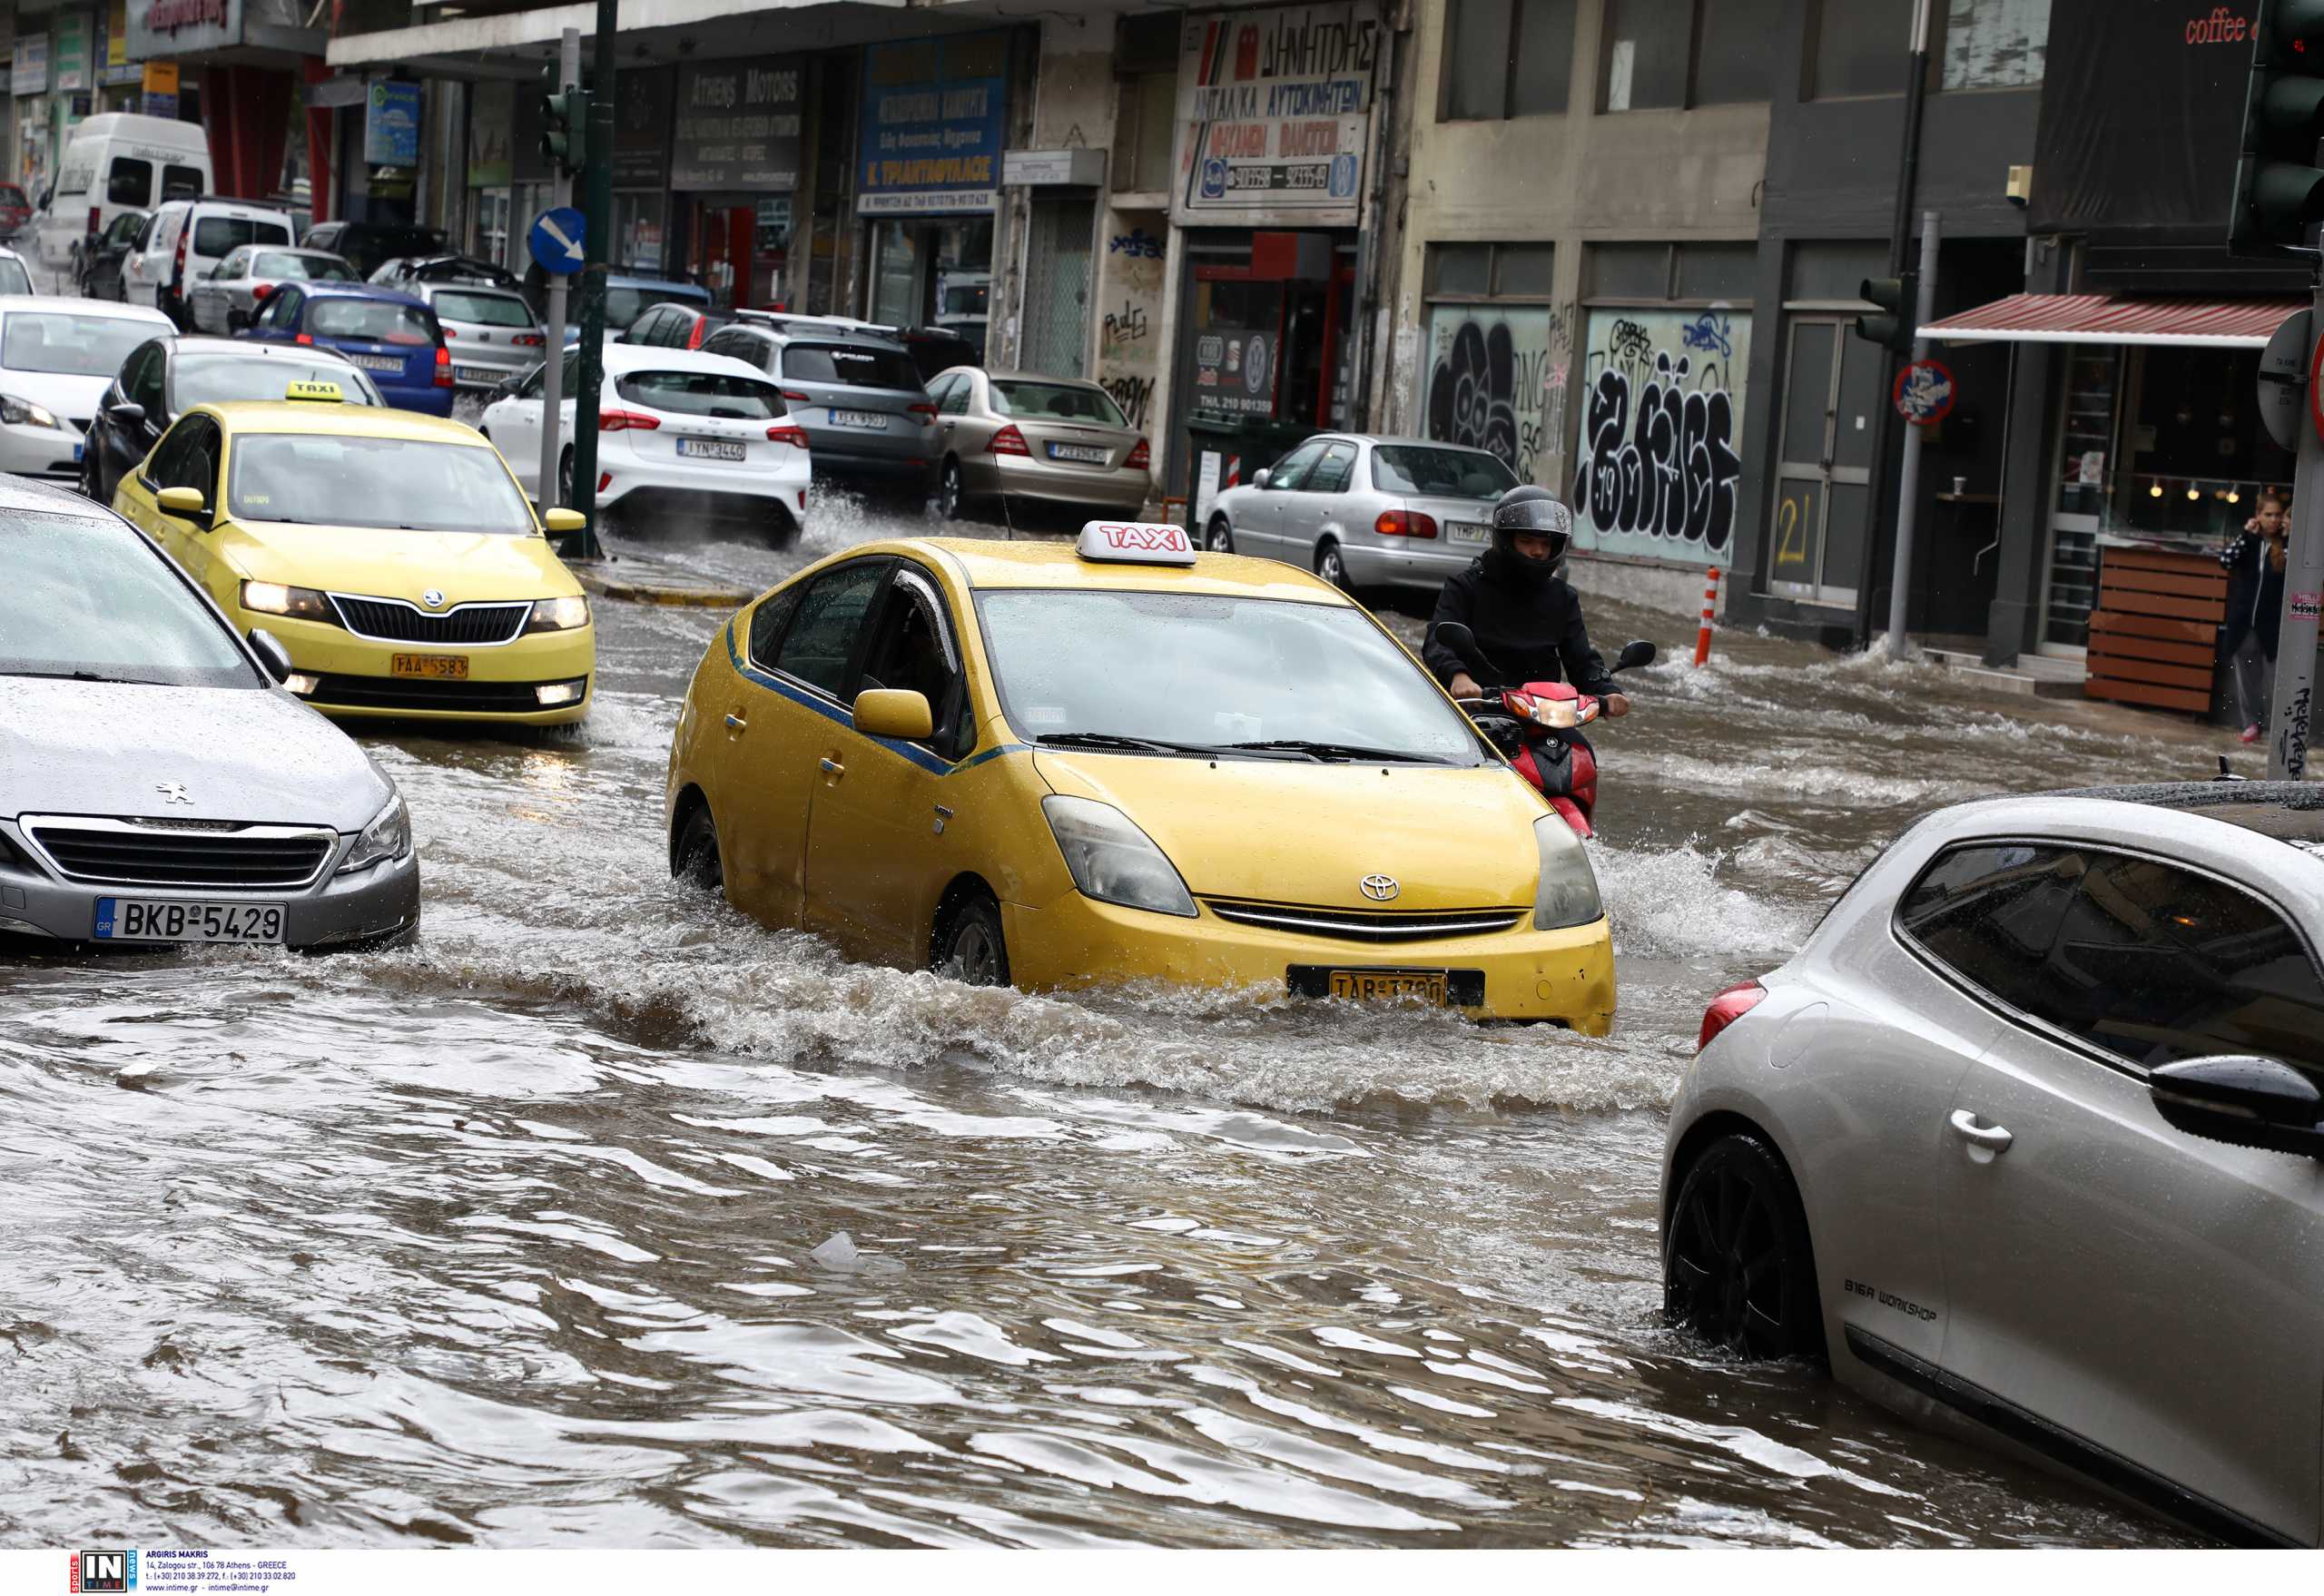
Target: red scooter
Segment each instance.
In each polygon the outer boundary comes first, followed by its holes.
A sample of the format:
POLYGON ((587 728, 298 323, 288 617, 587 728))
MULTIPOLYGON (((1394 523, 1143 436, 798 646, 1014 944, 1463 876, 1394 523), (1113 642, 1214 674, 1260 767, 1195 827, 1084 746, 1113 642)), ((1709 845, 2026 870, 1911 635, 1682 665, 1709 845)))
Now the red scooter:
MULTIPOLYGON (((1542 682, 1517 687, 1488 687, 1483 697, 1456 701, 1529 783, 1534 785, 1582 838, 1590 838, 1599 775, 1593 749, 1578 729, 1599 718, 1602 706, 1599 698, 1580 693, 1571 684, 1542 682)), ((1435 626, 1433 636, 1452 652, 1481 685, 1502 681, 1502 673, 1483 655, 1469 627, 1454 621, 1435 626)), ((1625 645, 1610 672, 1650 665, 1659 653, 1654 643, 1639 639, 1625 645)))

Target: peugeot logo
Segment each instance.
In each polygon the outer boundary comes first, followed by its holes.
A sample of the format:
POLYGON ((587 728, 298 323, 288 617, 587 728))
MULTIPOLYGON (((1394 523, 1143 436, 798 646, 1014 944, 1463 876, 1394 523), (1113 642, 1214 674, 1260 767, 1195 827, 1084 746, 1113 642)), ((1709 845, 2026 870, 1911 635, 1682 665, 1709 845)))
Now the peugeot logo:
POLYGON ((193 803, 186 786, 180 783, 158 783, 155 789, 164 803, 190 805, 193 803))
POLYGON ((431 588, 423 592, 421 596, 424 604, 430 608, 441 607, 446 598, 440 590, 431 588))
POLYGON ((1380 873, 1373 873, 1362 878, 1359 888, 1367 898, 1379 901, 1386 901, 1398 897, 1400 886, 1394 878, 1380 873))

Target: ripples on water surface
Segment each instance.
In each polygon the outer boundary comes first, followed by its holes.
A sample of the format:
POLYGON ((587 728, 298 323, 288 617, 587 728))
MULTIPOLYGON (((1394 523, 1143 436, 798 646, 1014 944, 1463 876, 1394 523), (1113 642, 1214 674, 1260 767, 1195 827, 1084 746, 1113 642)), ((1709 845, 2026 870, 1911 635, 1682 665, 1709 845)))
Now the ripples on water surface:
MULTIPOLYGON (((840 961, 808 938, 766 933, 668 882, 659 825, 660 782, 676 698, 717 616, 606 605, 599 707, 579 737, 526 744, 397 736, 370 742, 409 795, 427 870, 424 940, 391 954, 307 959, 248 951, 0 965, 0 1143, 14 1212, 0 1232, 0 1533, 16 1544, 117 1537, 284 1544, 1086 1544, 2004 1543, 2168 1539, 2069 1490, 1903 1426, 1798 1371, 1739 1368, 1659 1327, 1654 1223, 1661 1108, 1689 1053, 1705 991, 1780 961, 1864 861, 1920 809, 1978 792, 2174 773, 2211 757, 2082 717, 2003 711, 1925 674, 1738 639, 1709 672, 1659 666, 1638 683, 1643 713, 1598 739, 1608 771, 1598 858, 1623 959, 1619 1032, 1607 1041, 1226 995, 1140 990, 1068 999, 981 991, 840 961)), ((782 568, 773 556, 713 546, 688 557, 755 583, 782 568)), ((1672 622, 1594 605, 1599 632, 1676 636, 1672 622)), ((810 556, 863 534, 866 519, 835 516, 810 556)))

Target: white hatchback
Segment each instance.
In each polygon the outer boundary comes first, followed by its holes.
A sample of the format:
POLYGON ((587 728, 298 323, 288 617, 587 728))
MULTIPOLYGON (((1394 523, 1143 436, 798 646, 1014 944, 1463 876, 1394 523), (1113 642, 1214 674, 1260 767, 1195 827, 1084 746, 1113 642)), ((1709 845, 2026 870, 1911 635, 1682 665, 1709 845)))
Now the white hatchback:
MULTIPOLYGON (((596 506, 633 527, 661 521, 741 522, 776 547, 788 546, 805 527, 811 475, 809 438, 790 418, 782 393, 759 369, 735 359, 691 350, 608 342, 604 347, 604 376, 598 424, 596 506)), ((483 412, 479 424, 530 493, 540 498, 544 368, 517 381, 483 412)), ((565 350, 556 489, 554 503, 571 506, 576 350, 565 350)))
POLYGON ((1661 1187, 1666 1293, 1672 1316, 1747 1355, 1827 1357, 1839 1380, 1898 1410, 1975 1433, 2230 1541, 2316 1543, 2324 1526, 2324 787, 2217 782, 1994 800, 1951 807, 1919 823, 1868 867, 1789 963, 1716 996, 1671 1110, 1661 1187))
POLYGON ((165 316, 151 309, 81 299, 0 295, 0 472, 78 482, 84 441, 100 399, 133 351, 157 336, 174 330, 165 316))

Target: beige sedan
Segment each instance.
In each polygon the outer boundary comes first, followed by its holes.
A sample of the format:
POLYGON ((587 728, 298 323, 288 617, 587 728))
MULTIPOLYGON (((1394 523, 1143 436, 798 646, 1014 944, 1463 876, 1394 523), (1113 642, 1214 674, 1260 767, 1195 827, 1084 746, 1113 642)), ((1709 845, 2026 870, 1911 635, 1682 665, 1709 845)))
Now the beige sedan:
POLYGON ((944 451, 940 468, 940 501, 947 518, 957 518, 980 500, 1031 501, 1124 516, 1139 514, 1150 492, 1149 448, 1101 387, 1079 379, 978 369, 963 366, 943 371, 929 386, 937 409, 944 451))

